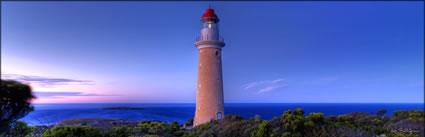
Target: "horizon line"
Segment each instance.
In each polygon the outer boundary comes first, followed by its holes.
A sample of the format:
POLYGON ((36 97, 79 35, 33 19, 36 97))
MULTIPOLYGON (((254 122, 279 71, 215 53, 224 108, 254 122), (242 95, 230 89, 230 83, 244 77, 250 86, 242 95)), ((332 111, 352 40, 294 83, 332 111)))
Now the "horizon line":
MULTIPOLYGON (((424 102, 227 102, 229 103, 224 103, 227 104, 424 104, 424 102)), ((33 104, 196 104, 196 102, 189 103, 187 102, 172 102, 174 103, 168 102, 155 102, 157 103, 151 102, 134 102, 136 103, 125 102, 105 103, 99 102, 101 103, 91 103, 80 102, 76 103, 30 103, 33 104)))

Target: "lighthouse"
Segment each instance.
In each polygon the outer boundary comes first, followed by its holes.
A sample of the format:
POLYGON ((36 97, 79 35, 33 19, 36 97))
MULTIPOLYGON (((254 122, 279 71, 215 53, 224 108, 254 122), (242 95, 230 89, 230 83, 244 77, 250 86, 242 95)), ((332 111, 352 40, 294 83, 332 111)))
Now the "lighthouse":
POLYGON ((218 22, 220 21, 214 12, 214 10, 209 8, 203 15, 201 19, 201 34, 196 40, 194 44, 198 49, 199 56, 198 63, 197 91, 196 102, 196 110, 194 120, 194 127, 201 124, 212 121, 213 120, 222 119, 224 115, 224 107, 223 86, 222 69, 221 54, 221 50, 225 44, 223 40, 219 34, 219 27, 218 22))

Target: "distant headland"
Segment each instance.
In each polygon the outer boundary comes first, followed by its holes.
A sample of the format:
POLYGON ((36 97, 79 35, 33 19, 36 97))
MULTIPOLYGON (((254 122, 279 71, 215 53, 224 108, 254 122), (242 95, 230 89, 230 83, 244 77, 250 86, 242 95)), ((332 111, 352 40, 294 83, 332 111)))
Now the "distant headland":
POLYGON ((144 109, 144 108, 130 107, 104 107, 103 109, 119 110, 129 110, 140 109, 144 109))

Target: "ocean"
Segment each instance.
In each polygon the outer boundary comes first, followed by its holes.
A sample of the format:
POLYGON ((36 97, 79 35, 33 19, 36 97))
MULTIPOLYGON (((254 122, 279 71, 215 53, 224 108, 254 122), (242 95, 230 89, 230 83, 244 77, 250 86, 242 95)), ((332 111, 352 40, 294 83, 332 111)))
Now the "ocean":
MULTIPOLYGON (((34 104, 35 110, 20 120, 26 122, 30 125, 43 125, 54 124, 66 119, 75 118, 101 118, 120 119, 143 120, 155 120, 171 122, 175 120, 181 124, 187 121, 187 119, 194 117, 195 109, 195 104, 188 104, 174 103, 172 104, 34 104), (126 110, 102 109, 106 107, 121 107, 144 108, 142 109, 128 109, 126 110)), ((320 112, 325 114, 325 116, 346 114, 354 112, 364 112, 374 114, 379 109, 386 109, 387 111, 386 115, 391 116, 393 111, 402 110, 410 110, 415 109, 424 111, 424 104, 420 103, 227 103, 225 106, 225 115, 231 114, 240 115, 247 119, 256 115, 260 115, 264 120, 269 120, 276 116, 281 116, 283 112, 289 109, 303 108, 306 116, 311 112, 320 112)))

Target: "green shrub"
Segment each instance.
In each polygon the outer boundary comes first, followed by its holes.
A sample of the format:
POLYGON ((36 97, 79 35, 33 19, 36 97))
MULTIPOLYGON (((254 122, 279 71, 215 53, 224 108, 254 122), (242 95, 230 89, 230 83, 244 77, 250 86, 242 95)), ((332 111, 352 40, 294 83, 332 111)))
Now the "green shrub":
POLYGON ((303 129, 302 128, 304 121, 304 116, 303 118, 304 110, 302 109, 298 108, 294 110, 289 110, 284 112, 284 113, 281 117, 283 123, 283 127, 286 131, 287 130, 294 132, 299 132, 303 129))
POLYGON ((61 127, 57 126, 47 130, 43 133, 43 137, 101 137, 103 136, 98 128, 93 127, 89 126, 65 126, 61 127))
POLYGON ((186 121, 187 125, 193 125, 194 119, 195 118, 189 118, 187 122, 186 121))
POLYGON ((422 122, 425 118, 425 113, 422 111, 416 110, 412 110, 408 112, 408 119, 414 121, 422 120, 422 122))
POLYGON ((215 132, 217 136, 222 137, 230 137, 234 136, 243 137, 247 137, 251 136, 251 132, 252 132, 259 127, 257 126, 262 122, 257 122, 254 120, 242 120, 238 121, 221 121, 213 126, 215 132))
POLYGON ((152 135, 148 134, 144 136, 142 137, 161 137, 158 135, 152 135))
POLYGON ((198 130, 202 130, 200 131, 210 129, 213 125, 210 121, 209 123, 206 123, 196 126, 197 131, 198 130))
POLYGON ((171 134, 175 136, 181 136, 185 133, 182 131, 180 131, 181 126, 179 125, 177 121, 173 121, 169 126, 171 131, 171 134))
POLYGON ((301 133, 296 133, 287 132, 283 133, 281 137, 303 137, 301 133))
POLYGON ((114 137, 126 137, 130 136, 131 127, 128 127, 118 126, 116 127, 107 134, 107 136, 114 137))
POLYGON ((393 114, 393 119, 397 121, 409 118, 409 112, 407 111, 394 111, 393 114))
POLYGON ((183 137, 198 137, 199 135, 199 131, 195 130, 197 131, 188 131, 184 133, 183 137))
POLYGON ((400 133, 388 133, 390 134, 385 134, 389 137, 420 137, 420 135, 412 135, 400 133))
POLYGON ((305 117, 304 127, 305 126, 307 128, 312 128, 324 125, 325 123, 326 118, 325 118, 323 113, 310 113, 309 115, 305 117))
POLYGON ((270 135, 268 129, 269 131, 269 121, 263 121, 258 127, 258 129, 253 131, 251 134, 251 137, 269 137, 270 135))
POLYGON ((323 113, 310 113, 309 115, 305 117, 306 122, 307 121, 311 121, 316 125, 324 125, 325 123, 326 118, 325 118, 323 113))
POLYGON ((229 114, 230 115, 226 115, 223 120, 227 122, 238 121, 240 121, 244 119, 242 116, 235 115, 229 114))
POLYGON ((13 127, 9 132, 8 134, 14 137, 23 137, 29 134, 34 131, 35 128, 33 127, 29 127, 28 128, 27 123, 20 121, 16 121, 13 125, 13 127))
MULTIPOLYGON (((146 121, 145 121, 141 121, 143 122, 138 123, 138 125, 137 125, 143 133, 149 134, 160 135, 167 136, 171 134, 173 129, 165 122, 146 121)), ((177 126, 175 125, 173 125, 174 127, 175 128, 179 128, 177 123, 177 126)))
POLYGON ((379 119, 374 119, 371 121, 373 125, 377 126, 381 126, 383 123, 383 121, 379 119))
POLYGON ((384 116, 387 111, 388 110, 382 109, 378 109, 376 113, 375 114, 376 117, 380 117, 384 116))

